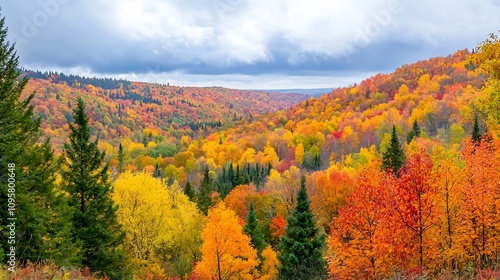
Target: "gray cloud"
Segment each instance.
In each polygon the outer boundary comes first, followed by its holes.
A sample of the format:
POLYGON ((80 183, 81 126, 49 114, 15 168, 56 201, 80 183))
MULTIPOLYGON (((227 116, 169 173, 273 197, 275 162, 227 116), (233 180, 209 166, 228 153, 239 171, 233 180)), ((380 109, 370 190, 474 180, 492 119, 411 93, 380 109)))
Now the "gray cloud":
POLYGON ((169 76, 187 83, 211 83, 214 79, 225 85, 239 85, 248 89, 270 84, 267 77, 294 83, 277 87, 295 87, 317 85, 323 87, 331 86, 335 77, 350 81, 367 73, 388 72, 403 64, 434 56, 451 54, 458 49, 474 47, 491 32, 500 29, 499 6, 495 1, 451 0, 442 1, 376 0, 323 0, 314 2, 303 0, 212 0, 168 1, 154 0, 134 1, 130 0, 86 1, 64 0, 18 0, 1 3, 2 13, 6 18, 10 39, 16 42, 22 65, 33 68, 72 71, 90 74, 149 78, 161 82, 169 76), (245 85, 245 77, 255 76, 254 80, 245 85), (308 76, 323 77, 321 82, 308 76))

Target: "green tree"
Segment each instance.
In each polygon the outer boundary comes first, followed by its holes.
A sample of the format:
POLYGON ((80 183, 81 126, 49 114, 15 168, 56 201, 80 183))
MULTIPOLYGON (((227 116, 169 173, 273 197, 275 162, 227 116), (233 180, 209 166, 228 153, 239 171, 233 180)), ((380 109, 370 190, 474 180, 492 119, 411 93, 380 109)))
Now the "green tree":
POLYGON ((476 115, 474 119, 474 123, 472 132, 471 133, 472 141, 477 144, 481 141, 482 134, 481 134, 478 120, 477 115, 476 115))
POLYGON ((120 142, 117 156, 118 162, 118 174, 121 174, 124 170, 124 166, 125 154, 122 146, 120 142))
POLYGON ((301 187, 297 195, 297 205, 293 211, 287 219, 287 226, 278 246, 278 258, 281 264, 279 268, 279 278, 288 280, 311 279, 325 279, 327 275, 326 262, 322 256, 322 252, 325 246, 325 237, 316 226, 316 222, 310 208, 310 204, 305 185, 305 176, 301 177, 301 187))
POLYGON ((196 197, 196 194, 190 182, 188 181, 184 189, 184 194, 188 197, 190 201, 194 201, 196 197))
POLYGON ((206 166, 204 172, 204 176, 201 183, 199 188, 199 192, 197 198, 197 203, 198 207, 205 215, 208 213, 208 209, 213 205, 211 196, 213 188, 213 186, 212 188, 213 180, 210 175, 209 171, 208 166, 206 166))
POLYGON ((412 130, 408 133, 407 138, 407 143, 409 143, 415 138, 421 137, 420 136, 421 133, 420 128, 416 120, 415 119, 412 128, 412 130))
POLYGON ((398 138, 395 125, 393 125, 393 128, 390 141, 385 152, 383 153, 382 166, 383 169, 392 172, 397 175, 399 174, 399 171, 405 162, 405 155, 398 138))
POLYGON ((91 136, 88 116, 85 112, 85 104, 80 97, 73 111, 75 124, 69 124, 70 129, 69 142, 64 143, 64 150, 63 159, 65 167, 62 172, 64 187, 69 196, 69 205, 75 210, 72 218, 73 226, 72 236, 74 241, 81 241, 83 245, 83 257, 82 264, 89 267, 92 271, 107 275, 112 279, 124 279, 128 273, 128 266, 126 257, 121 247, 125 234, 117 220, 116 209, 112 199, 112 190, 108 175, 108 165, 104 163, 105 153, 98 150, 98 139, 91 141, 91 136))
POLYGON ((54 160, 53 152, 49 143, 49 139, 43 139, 40 130, 40 118, 35 117, 31 103, 34 93, 30 94, 26 99, 21 99, 21 95, 28 82, 26 77, 19 79, 18 58, 14 45, 7 41, 7 29, 5 25, 5 19, 1 16, 0 23, 0 183, 2 187, 0 191, 0 262, 4 260, 5 254, 10 254, 10 246, 14 247, 17 260, 21 262, 30 261, 36 262, 40 260, 50 259, 59 265, 78 265, 80 261, 78 244, 71 241, 71 225, 70 221, 71 213, 64 196, 58 192, 55 182, 56 171, 58 170, 58 162, 54 160), (6 226, 14 221, 7 218, 15 218, 16 234, 14 239, 8 239, 9 230, 6 226), (9 211, 9 197, 15 205, 13 212, 9 211), (15 244, 7 242, 15 239, 15 244))
POLYGON ((264 236, 259 225, 256 215, 253 202, 250 202, 248 215, 247 218, 246 223, 243 229, 246 234, 251 238, 251 242, 253 246, 257 251, 259 258, 262 264, 263 259, 261 254, 267 245, 264 239, 264 236))

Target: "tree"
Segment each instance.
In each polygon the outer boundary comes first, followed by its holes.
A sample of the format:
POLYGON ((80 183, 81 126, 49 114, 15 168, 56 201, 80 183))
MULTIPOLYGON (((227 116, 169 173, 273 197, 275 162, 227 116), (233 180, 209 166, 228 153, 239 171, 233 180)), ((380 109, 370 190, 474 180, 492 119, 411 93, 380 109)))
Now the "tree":
POLYGON ((395 192, 392 196, 392 200, 390 208, 395 210, 395 230, 402 229, 408 237, 404 242, 410 250, 407 256, 406 265, 417 264, 421 272, 430 265, 432 258, 437 255, 436 233, 435 231, 439 222, 437 218, 437 196, 438 190, 433 178, 432 173, 433 162, 430 157, 425 151, 421 150, 410 157, 402 169, 400 178, 396 181, 395 192), (415 256, 416 261, 412 262, 411 255, 415 256))
MULTIPOLYGON (((198 260, 200 255, 199 248, 201 241, 200 235, 203 224, 202 214, 197 210, 196 205, 183 194, 181 189, 174 184, 166 187, 163 181, 146 172, 136 173, 124 172, 114 183, 113 199, 119 207, 117 214, 120 222, 126 231, 126 242, 129 253, 132 257, 135 265, 140 268, 148 268, 161 271, 161 267, 164 261, 172 264, 183 262, 191 263, 198 260)), ((184 274, 179 271, 177 276, 184 274)))
POLYGON ((382 166, 383 169, 392 172, 397 175, 399 172, 399 170, 403 165, 405 161, 405 155, 398 138, 395 125, 393 125, 393 128, 390 141, 385 152, 383 153, 382 166))
POLYGON ((388 196, 388 177, 385 172, 379 170, 379 166, 373 166, 363 170, 360 174, 357 187, 347 199, 346 205, 339 209, 338 216, 333 219, 331 234, 328 239, 329 250, 335 252, 329 262, 329 270, 331 275, 340 279, 377 279, 389 276, 394 264, 392 260, 387 257, 388 246, 386 246, 387 232, 393 230, 387 224, 386 218, 387 212, 384 207, 388 196))
POLYGON ((216 279, 220 280, 237 279, 257 279, 258 275, 256 268, 259 264, 256 249, 252 248, 250 237, 245 235, 236 215, 233 211, 227 208, 223 202, 208 210, 208 221, 201 234, 203 242, 201 249, 202 253, 201 260, 196 266, 194 270, 195 274, 202 279, 216 279))
POLYGON ((206 166, 205 169, 203 178, 199 188, 199 192, 197 198, 197 203, 198 207, 204 214, 208 214, 208 209, 213 205, 211 195, 213 190, 212 183, 213 185, 213 180, 209 172, 208 166, 206 166))
POLYGON ((278 278, 278 271, 277 266, 279 265, 279 261, 277 258, 277 254, 272 248, 269 244, 263 251, 262 253, 262 257, 264 260, 262 264, 261 271, 261 275, 260 280, 273 280, 278 278))
POLYGON ((420 128, 416 120, 415 119, 412 128, 412 130, 408 133, 407 138, 407 143, 409 143, 415 138, 421 137, 420 136, 421 133, 420 128))
POLYGON ((479 144, 479 143, 481 140, 481 135, 477 114, 474 118, 474 122, 473 129, 471 133, 472 140, 475 144, 479 144))
POLYGON ((488 81, 483 90, 483 95, 480 100, 482 104, 484 104, 489 120, 496 124, 500 124, 500 45, 500 38, 495 34, 490 34, 490 37, 482 42, 478 46, 478 52, 473 57, 475 62, 479 64, 481 69, 485 71, 489 76, 488 81))
POLYGON ((190 201, 195 201, 196 195, 196 194, 190 182, 188 181, 184 189, 184 194, 188 197, 190 201))
POLYGON ((266 245, 267 245, 264 239, 264 236, 257 220, 253 202, 250 202, 248 215, 247 218, 246 223, 244 227, 244 232, 251 238, 251 242, 255 249, 257 250, 259 258, 262 260, 261 254, 266 245))
POLYGON ((122 144, 120 142, 119 146, 117 158, 118 160, 118 174, 121 174, 124 170, 124 164, 125 154, 123 150, 122 144))
POLYGON ((71 242, 71 211, 68 207, 66 197, 60 193, 55 184, 56 172, 59 167, 49 143, 49 139, 43 139, 40 130, 40 118, 34 117, 32 102, 34 92, 22 100, 21 95, 28 82, 28 78, 19 79, 20 73, 18 69, 18 57, 14 47, 7 40, 7 29, 5 25, 5 18, 0 18, 0 185, 0 204, 0 262, 4 260, 5 254, 11 254, 11 245, 18 261, 23 262, 30 261, 37 262, 43 259, 50 259, 59 265, 79 265, 79 242, 71 242), (7 225, 14 222, 8 218, 16 218, 15 223, 16 227, 15 244, 9 243, 7 225), (15 204, 13 211, 9 211, 9 202, 15 204))
POLYGON ((326 267, 326 262, 322 256, 322 252, 325 245, 325 236, 320 233, 312 213, 305 185, 305 177, 302 176, 300 189, 297 195, 297 205, 287 220, 287 226, 278 246, 278 258, 281 264, 279 268, 279 279, 325 279, 327 274, 326 267))
POLYGON ((69 141, 64 144, 63 162, 65 167, 61 173, 65 190, 68 194, 70 207, 74 210, 72 221, 73 225, 72 238, 75 242, 79 241, 83 242, 83 257, 82 264, 89 267, 93 271, 105 274, 114 279, 121 279, 127 275, 127 261, 121 246, 125 237, 125 233, 118 222, 116 213, 117 209, 112 199, 112 190, 108 175, 108 165, 104 163, 105 153, 98 150, 98 139, 91 141, 91 136, 88 116, 85 112, 85 104, 80 97, 73 111, 75 123, 69 125, 70 130, 69 141))

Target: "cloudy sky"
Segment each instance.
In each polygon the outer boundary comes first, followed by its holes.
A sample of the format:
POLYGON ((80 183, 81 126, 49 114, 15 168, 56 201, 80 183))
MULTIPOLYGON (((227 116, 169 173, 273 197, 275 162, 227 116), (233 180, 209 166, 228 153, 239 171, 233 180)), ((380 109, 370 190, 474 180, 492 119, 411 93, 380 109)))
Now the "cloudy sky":
POLYGON ((313 0, 92 0, 2 0, 0 4, 2 15, 6 17, 10 40, 15 41, 22 66, 30 69, 62 71, 66 73, 115 77, 180 85, 208 86, 213 85, 240 88, 321 88, 349 85, 378 72, 391 72, 400 65, 431 57, 447 55, 464 48, 472 49, 489 34, 500 29, 500 1, 492 0, 313 0))

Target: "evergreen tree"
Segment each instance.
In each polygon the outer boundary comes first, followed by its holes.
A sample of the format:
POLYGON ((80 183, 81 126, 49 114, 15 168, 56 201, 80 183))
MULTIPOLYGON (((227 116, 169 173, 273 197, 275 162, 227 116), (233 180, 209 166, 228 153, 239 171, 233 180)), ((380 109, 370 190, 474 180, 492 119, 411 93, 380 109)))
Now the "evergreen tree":
MULTIPOLYGON (((153 173, 153 177, 157 178, 161 178, 162 177, 160 167, 159 169, 159 164, 157 164, 159 163, 155 164, 155 168, 153 173)), ((170 185, 174 182, 170 183, 168 184, 170 185)))
POLYGON ((259 225, 257 220, 253 202, 250 202, 248 215, 247 218, 246 223, 244 227, 244 232, 251 238, 251 242, 254 248, 257 250, 259 258, 263 261, 261 254, 267 245, 264 239, 264 236, 259 225))
POLYGON ((190 201, 194 201, 196 197, 195 191, 194 190, 190 182, 188 181, 184 189, 184 194, 188 197, 190 201))
POLYGON ((200 186, 198 195, 197 200, 198 207, 204 214, 208 214, 208 209, 212 206, 212 202, 211 195, 213 189, 212 185, 213 181, 210 175, 208 167, 206 165, 203 178, 200 186))
POLYGON ((69 142, 65 143, 63 158, 65 167, 62 173, 64 188, 69 195, 69 205, 75 210, 72 219, 74 229, 72 233, 74 242, 81 241, 83 245, 83 259, 82 264, 89 267, 93 271, 107 275, 112 279, 124 279, 127 275, 127 262, 124 252, 120 247, 124 239, 125 234, 118 222, 116 214, 117 206, 115 206, 111 197, 112 191, 108 176, 108 165, 104 163, 105 153, 98 150, 98 139, 91 141, 89 118, 85 111, 85 104, 80 97, 73 112, 75 124, 69 124, 70 129, 69 142))
POLYGON ((407 138, 407 143, 409 143, 415 138, 421 137, 420 136, 421 133, 420 128, 416 120, 415 119, 412 128, 412 130, 408 133, 407 138))
POLYGON ((308 279, 325 279, 327 275, 326 262, 322 256, 322 252, 325 245, 325 236, 320 233, 310 207, 310 203, 305 186, 305 176, 301 177, 301 187, 297 195, 297 205, 293 211, 287 219, 287 226, 278 246, 278 258, 281 264, 279 268, 279 279, 295 280, 308 279))
POLYGON ((392 172, 397 175, 398 175, 400 169, 405 162, 405 155, 398 138, 396 132, 395 124, 393 128, 390 141, 385 152, 383 153, 382 166, 383 170, 388 170, 392 172))
POLYGON ((122 146, 120 142, 119 146, 117 158, 118 158, 118 173, 121 174, 124 170, 124 161, 125 155, 122 146))
POLYGON ((477 144, 481 142, 482 133, 481 135, 480 130, 478 119, 477 116, 477 114, 474 119, 474 123, 472 133, 471 131, 471 135, 473 142, 477 144))
POLYGON ((7 41, 7 29, 5 25, 5 19, 0 15, 0 167, 0 224, 0 260, 3 264, 5 255, 11 253, 10 246, 14 247, 17 260, 22 263, 29 260, 35 262, 49 258, 59 265, 76 265, 80 264, 78 244, 71 241, 71 213, 65 197, 57 191, 54 181, 56 172, 58 168, 58 162, 54 160, 53 153, 48 139, 43 140, 40 129, 40 118, 35 118, 33 114, 33 107, 30 103, 35 93, 29 95, 25 100, 21 99, 21 94, 28 81, 27 76, 19 80, 18 59, 14 46, 7 41), (10 231, 7 227, 11 222, 15 222, 15 244, 8 243, 8 235, 10 231), (15 200, 15 206, 10 212, 8 202, 10 198, 15 200), (7 220, 14 217, 18 220, 7 220))

